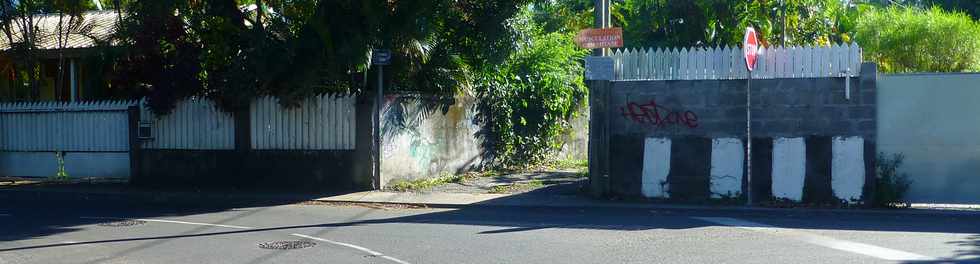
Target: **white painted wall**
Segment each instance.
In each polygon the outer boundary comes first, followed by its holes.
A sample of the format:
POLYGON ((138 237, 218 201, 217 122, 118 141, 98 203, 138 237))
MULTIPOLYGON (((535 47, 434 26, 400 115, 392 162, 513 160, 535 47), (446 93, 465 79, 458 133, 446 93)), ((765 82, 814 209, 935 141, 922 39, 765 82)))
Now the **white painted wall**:
POLYGON ((832 151, 833 155, 832 160, 832 172, 831 177, 833 192, 838 199, 842 199, 848 202, 856 201, 860 201, 865 181, 864 144, 864 139, 860 137, 835 137, 833 140, 832 151))
POLYGON ((806 148, 804 138, 777 138, 774 142, 773 146, 772 173, 772 190, 774 198, 784 198, 795 201, 802 201, 802 196, 806 170, 806 148))
POLYGON ((878 120, 876 144, 878 152, 889 154, 901 153, 905 155, 905 162, 899 170, 913 181, 907 197, 909 201, 923 203, 956 203, 973 204, 980 203, 980 135, 980 95, 980 74, 901 74, 881 75, 878 80, 877 114, 878 120))
POLYGON ((667 191, 669 187, 666 183, 670 169, 671 149, 671 140, 666 138, 646 138, 644 146, 644 150, 642 176, 642 187, 641 192, 645 197, 656 198, 666 198, 670 196, 667 191))
POLYGON ((713 139, 711 157, 710 185, 711 195, 714 198, 721 198, 725 196, 732 197, 736 197, 741 194, 744 162, 744 150, 742 140, 734 138, 720 138, 718 139, 713 139))

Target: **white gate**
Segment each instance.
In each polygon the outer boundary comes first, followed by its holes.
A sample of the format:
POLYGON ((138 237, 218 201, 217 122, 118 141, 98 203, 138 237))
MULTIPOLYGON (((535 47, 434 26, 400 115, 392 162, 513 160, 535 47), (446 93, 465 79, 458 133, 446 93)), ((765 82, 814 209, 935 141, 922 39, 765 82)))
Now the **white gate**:
POLYGON ((23 177, 48 177, 57 175, 61 169, 70 177, 107 177, 122 178, 130 176, 130 136, 128 107, 136 105, 136 101, 98 101, 96 102, 41 102, 7 103, 0 104, 0 176, 23 177))

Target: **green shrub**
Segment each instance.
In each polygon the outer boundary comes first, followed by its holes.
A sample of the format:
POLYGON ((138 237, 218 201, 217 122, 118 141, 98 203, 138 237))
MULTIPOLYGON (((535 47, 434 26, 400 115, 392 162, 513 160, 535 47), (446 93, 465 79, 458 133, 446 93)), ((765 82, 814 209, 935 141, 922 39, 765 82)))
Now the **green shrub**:
POLYGON ((892 7, 885 8, 870 8, 860 16, 857 23, 856 36, 858 44, 864 48, 865 58, 878 63, 882 72, 956 72, 980 70, 980 24, 964 13, 945 11, 937 7, 929 9, 921 9, 913 7, 892 7))
POLYGON ((575 47, 572 34, 558 32, 546 33, 531 22, 520 28, 528 38, 504 63, 485 70, 481 76, 476 93, 482 104, 480 112, 489 129, 487 136, 494 154, 494 164, 503 167, 518 167, 541 164, 548 156, 561 147, 563 138, 570 128, 569 120, 575 116, 587 93, 583 78, 583 67, 580 61, 589 51, 575 47))
POLYGON ((906 174, 898 172, 904 161, 904 155, 900 154, 894 154, 889 157, 883 153, 878 153, 877 158, 876 170, 877 176, 876 187, 874 197, 875 207, 908 207, 908 202, 904 200, 906 194, 911 184, 906 174))

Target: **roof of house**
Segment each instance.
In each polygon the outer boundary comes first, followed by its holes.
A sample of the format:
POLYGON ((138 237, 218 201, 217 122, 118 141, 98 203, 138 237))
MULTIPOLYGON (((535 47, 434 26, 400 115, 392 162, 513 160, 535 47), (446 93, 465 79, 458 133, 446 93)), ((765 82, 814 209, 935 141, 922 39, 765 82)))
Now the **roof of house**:
MULTIPOLYGON (((68 26, 68 16, 61 17, 57 14, 47 14, 37 15, 33 24, 38 33, 35 42, 36 48, 44 50, 71 49, 89 48, 97 46, 99 41, 105 41, 115 32, 118 22, 118 14, 114 11, 86 11, 81 18, 81 22, 74 26, 68 26), (63 30, 59 37, 59 23, 63 30)), ((21 31, 25 28, 19 19, 12 23, 11 33, 14 43, 23 42, 25 38, 21 31)), ((0 50, 10 50, 10 41, 5 33, 0 30, 0 50)))

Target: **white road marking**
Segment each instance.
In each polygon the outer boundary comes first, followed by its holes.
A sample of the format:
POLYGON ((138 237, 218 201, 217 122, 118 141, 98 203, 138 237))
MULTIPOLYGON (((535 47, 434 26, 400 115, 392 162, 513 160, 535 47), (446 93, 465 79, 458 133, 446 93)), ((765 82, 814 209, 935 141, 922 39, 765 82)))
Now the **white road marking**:
POLYGON ((830 237, 783 228, 773 226, 734 218, 718 217, 692 217, 696 219, 717 224, 749 230, 784 236, 792 238, 816 245, 848 252, 860 254, 886 260, 899 261, 934 261, 939 259, 913 253, 856 242, 838 239, 830 237))
POLYGON ((383 258, 396 263, 403 264, 410 264, 409 262, 403 261, 393 257, 387 256, 381 253, 367 248, 352 244, 334 241, 326 239, 320 238, 299 234, 293 234, 295 236, 309 239, 324 242, 335 245, 342 246, 358 250, 366 253, 372 256, 379 257, 383 258))
MULTIPOLYGON (((411 263, 401 260, 361 246, 320 238, 294 233, 290 235, 318 241, 325 242, 331 244, 355 249, 366 253, 372 256, 382 258, 400 264, 411 264, 411 263)), ((221 227, 237 229, 255 229, 251 227, 204 223, 155 219, 131 218, 103 217, 79 217, 83 219, 100 219, 123 220, 137 220, 149 222, 155 222, 179 224, 209 226, 221 227)))
POLYGON ((192 225, 209 226, 220 227, 236 229, 254 229, 251 227, 217 224, 203 223, 190 222, 169 220, 153 219, 144 219, 140 218, 132 219, 127 218, 105 217, 79 217, 85 219, 101 219, 124 220, 137 220, 149 222, 155 222, 166 223, 181 224, 192 225))

